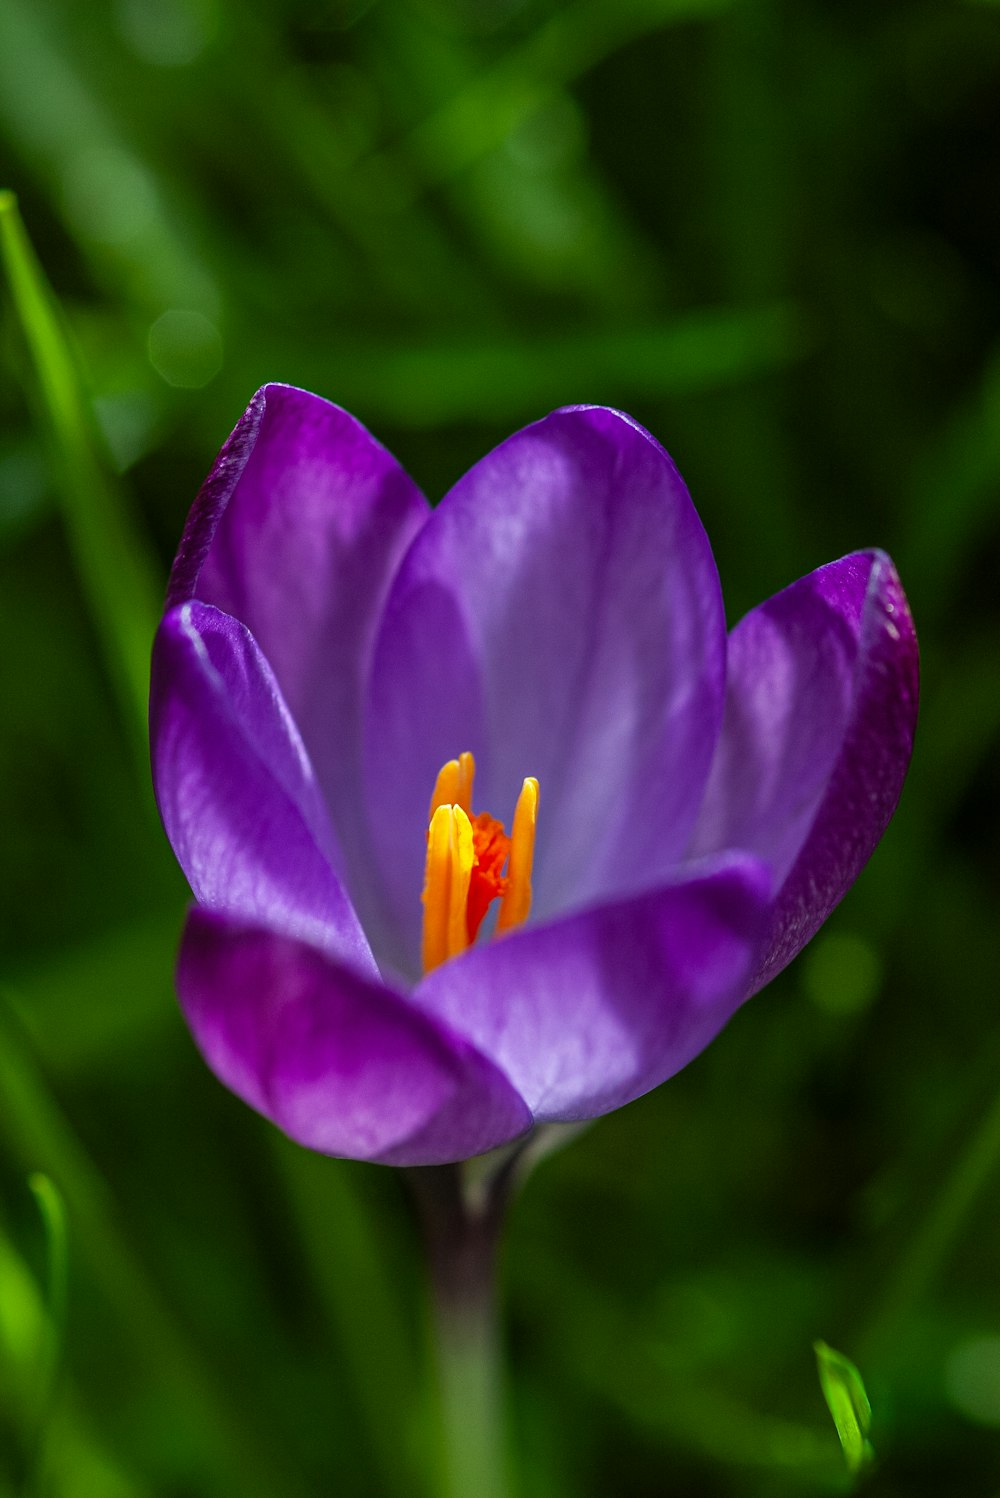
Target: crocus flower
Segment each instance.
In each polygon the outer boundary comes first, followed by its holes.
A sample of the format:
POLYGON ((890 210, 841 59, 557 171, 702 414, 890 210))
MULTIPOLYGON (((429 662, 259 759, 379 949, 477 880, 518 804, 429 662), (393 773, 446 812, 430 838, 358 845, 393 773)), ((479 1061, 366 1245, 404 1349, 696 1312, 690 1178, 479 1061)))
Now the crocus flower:
POLYGON ((695 1058, 743 1002, 791 960, 857 877, 895 809, 911 751, 917 700, 917 650, 910 614, 891 560, 878 551, 858 552, 804 577, 751 612, 727 637, 717 567, 684 483, 664 449, 631 418, 600 406, 563 409, 509 438, 474 467, 433 511, 394 459, 346 412, 306 392, 274 384, 260 390, 222 450, 188 518, 155 648, 151 711, 154 780, 165 829, 194 893, 177 969, 180 1001, 197 1043, 219 1079, 298 1142, 328 1154, 403 1164, 451 1163, 516 1139, 540 1122, 585 1120, 626 1104, 695 1058))

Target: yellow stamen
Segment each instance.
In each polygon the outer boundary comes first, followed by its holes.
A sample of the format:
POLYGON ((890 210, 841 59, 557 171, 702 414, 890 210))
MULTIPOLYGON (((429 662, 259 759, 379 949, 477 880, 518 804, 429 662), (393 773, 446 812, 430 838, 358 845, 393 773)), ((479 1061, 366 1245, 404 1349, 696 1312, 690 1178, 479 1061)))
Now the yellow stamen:
POLYGON ((471 752, 463 752, 458 759, 452 759, 444 764, 438 774, 430 804, 429 819, 433 819, 438 808, 444 805, 456 805, 462 808, 467 816, 471 816, 472 792, 475 770, 474 758, 471 752))
POLYGON ((475 763, 473 754, 468 751, 460 753, 459 760, 458 792, 455 803, 461 807, 471 819, 472 813, 472 796, 475 771, 475 763))
POLYGON ((456 804, 459 776, 459 761, 453 758, 443 765, 437 776, 429 807, 429 821, 432 822, 436 812, 442 806, 456 804))
POLYGON ((446 763, 438 774, 431 800, 427 844, 422 943, 423 968, 426 973, 466 950, 473 943, 492 902, 500 900, 496 933, 506 932, 522 923, 529 914, 532 897, 531 879, 539 789, 536 778, 525 778, 515 809, 510 838, 500 822, 485 812, 473 817, 472 800, 475 765, 473 754, 466 752, 446 763))
POLYGON ((496 928, 498 933, 506 931, 524 922, 529 913, 532 899, 531 877, 533 861, 539 789, 538 781, 532 776, 524 780, 516 805, 511 833, 506 887, 501 901, 496 928))
POLYGON ((458 955, 468 947, 467 912, 469 888, 474 858, 472 826, 465 810, 458 804, 440 804, 433 810, 429 826, 425 884, 423 894, 424 909, 422 954, 424 971, 428 972, 449 958, 458 955))

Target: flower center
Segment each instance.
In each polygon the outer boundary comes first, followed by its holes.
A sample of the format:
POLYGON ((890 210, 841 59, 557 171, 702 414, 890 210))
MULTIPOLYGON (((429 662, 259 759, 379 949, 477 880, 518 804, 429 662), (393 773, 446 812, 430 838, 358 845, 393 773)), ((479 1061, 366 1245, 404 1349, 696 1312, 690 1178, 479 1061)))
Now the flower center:
POLYGON ((427 972, 467 949, 475 940, 488 908, 495 899, 500 899, 496 930, 499 934, 523 923, 529 912, 532 898, 531 881, 538 798, 538 780, 526 777, 519 795, 509 836, 502 823, 485 812, 472 814, 472 792, 475 769, 473 755, 467 752, 446 763, 439 772, 430 803, 425 883, 422 898, 424 907, 422 946, 423 969, 427 972))

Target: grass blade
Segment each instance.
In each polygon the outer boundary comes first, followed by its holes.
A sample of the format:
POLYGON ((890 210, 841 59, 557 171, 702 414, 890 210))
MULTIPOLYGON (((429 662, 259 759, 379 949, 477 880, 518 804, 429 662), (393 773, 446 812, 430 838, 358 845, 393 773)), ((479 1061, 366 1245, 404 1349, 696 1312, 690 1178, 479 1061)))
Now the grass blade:
POLYGON ((102 453, 82 379, 54 297, 31 244, 12 192, 0 192, 0 257, 15 309, 33 363, 42 412, 52 441, 65 520, 78 572, 119 698, 125 723, 145 764, 146 714, 150 647, 159 611, 153 569, 142 538, 134 529, 125 504, 102 453))

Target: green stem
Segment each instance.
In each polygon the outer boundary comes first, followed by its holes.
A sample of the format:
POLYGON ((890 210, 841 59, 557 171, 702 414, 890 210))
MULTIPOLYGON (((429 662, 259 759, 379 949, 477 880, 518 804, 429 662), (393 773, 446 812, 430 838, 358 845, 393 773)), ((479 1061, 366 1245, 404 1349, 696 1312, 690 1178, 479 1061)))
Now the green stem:
POLYGON ((507 1498, 510 1493, 503 1411, 503 1388, 496 1297, 498 1245, 513 1176, 513 1163, 509 1160, 473 1194, 463 1176, 461 1166, 432 1167, 409 1171, 422 1220, 427 1247, 436 1335, 442 1475, 441 1498, 507 1498))

